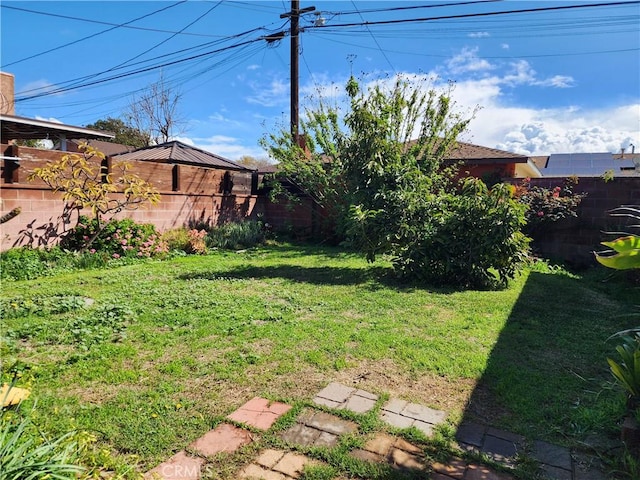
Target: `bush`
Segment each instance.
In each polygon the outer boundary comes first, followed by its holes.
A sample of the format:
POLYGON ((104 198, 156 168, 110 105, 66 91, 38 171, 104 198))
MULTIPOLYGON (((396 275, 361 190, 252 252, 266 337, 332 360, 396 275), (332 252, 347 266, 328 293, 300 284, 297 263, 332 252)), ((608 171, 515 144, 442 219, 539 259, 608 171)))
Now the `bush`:
POLYGON ((167 244, 169 251, 177 250, 186 252, 189 244, 189 229, 182 227, 166 231, 161 235, 161 240, 167 244))
POLYGON ((525 179, 516 187, 515 194, 516 198, 528 208, 525 213, 526 221, 525 232, 531 235, 555 222, 565 218, 577 217, 576 209, 587 194, 575 194, 573 190, 578 181, 577 177, 569 177, 564 182, 562 187, 558 186, 551 189, 530 185, 530 179, 525 179))
POLYGON ((185 248, 186 253, 195 254, 206 254, 207 250, 206 241, 207 231, 203 229, 202 230, 192 229, 188 231, 188 243, 186 249, 185 248))
POLYGON ((81 215, 77 226, 61 241, 61 247, 72 251, 88 251, 92 253, 105 253, 114 258, 119 258, 125 256, 149 257, 167 254, 168 250, 167 244, 160 237, 153 224, 139 224, 130 219, 111 219, 100 231, 97 219, 91 220, 81 215))
POLYGON ((213 229, 209 232, 206 238, 206 245, 212 248, 231 249, 239 249, 252 247, 263 243, 265 239, 265 231, 263 223, 259 221, 253 220, 233 223, 227 223, 213 229))
POLYGON ((525 207, 512 198, 510 187, 503 184, 496 185, 490 192, 481 180, 470 178, 465 180, 460 192, 415 199, 411 208, 405 209, 410 218, 403 220, 392 249, 394 268, 402 277, 458 286, 486 288, 505 285, 523 266, 528 254, 528 238, 520 231, 525 221, 524 213, 525 207))

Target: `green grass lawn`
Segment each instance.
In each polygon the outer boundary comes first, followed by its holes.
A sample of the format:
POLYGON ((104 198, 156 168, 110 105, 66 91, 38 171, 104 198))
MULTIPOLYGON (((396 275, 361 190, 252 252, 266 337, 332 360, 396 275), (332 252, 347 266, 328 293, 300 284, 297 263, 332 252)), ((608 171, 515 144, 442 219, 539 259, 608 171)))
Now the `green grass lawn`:
POLYGON ((33 391, 41 421, 54 432, 80 428, 94 432, 104 446, 119 455, 136 455, 137 469, 143 472, 187 445, 255 395, 295 403, 307 401, 330 381, 337 381, 380 394, 387 394, 447 411, 452 427, 464 419, 485 422, 534 438, 575 446, 587 438, 617 436, 615 424, 623 405, 619 391, 611 388, 606 356, 614 351, 608 336, 629 326, 633 298, 621 281, 602 282, 591 272, 586 278, 542 266, 524 274, 503 291, 460 291, 401 285, 393 280, 389 264, 367 264, 361 257, 339 250, 279 245, 236 253, 222 252, 63 275, 31 281, 3 282, 3 368, 24 372, 24 379, 33 374, 33 391))

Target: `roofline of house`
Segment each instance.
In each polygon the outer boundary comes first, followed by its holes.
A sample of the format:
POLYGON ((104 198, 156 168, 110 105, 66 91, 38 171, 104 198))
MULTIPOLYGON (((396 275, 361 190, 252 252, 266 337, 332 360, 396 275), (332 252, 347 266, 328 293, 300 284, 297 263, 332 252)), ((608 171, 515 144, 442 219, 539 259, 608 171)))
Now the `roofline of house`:
POLYGON ((0 121, 7 122, 11 122, 26 126, 32 126, 66 133, 67 134, 79 134, 96 138, 107 138, 112 139, 116 137, 114 133, 91 129, 54 122, 23 117, 5 114, 0 114, 0 121))

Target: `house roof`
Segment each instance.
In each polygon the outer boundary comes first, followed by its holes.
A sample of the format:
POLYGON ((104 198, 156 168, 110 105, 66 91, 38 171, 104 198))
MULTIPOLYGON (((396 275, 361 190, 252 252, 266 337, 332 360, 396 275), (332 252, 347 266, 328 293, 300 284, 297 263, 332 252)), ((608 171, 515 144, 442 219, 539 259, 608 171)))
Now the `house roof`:
POLYGON ((166 163, 173 163, 200 166, 223 168, 228 170, 251 171, 253 170, 220 156, 177 141, 172 141, 165 143, 142 148, 126 153, 114 155, 113 157, 119 160, 129 161, 133 160, 140 161, 152 161, 166 163))
MULTIPOLYGON (((506 151, 477 145, 463 142, 457 142, 456 147, 449 151, 446 160, 450 162, 464 161, 465 164, 485 164, 502 163, 506 164, 511 163, 526 164, 531 172, 531 176, 540 176, 539 166, 533 163, 532 158, 527 156, 506 151)), ((271 173, 277 170, 277 165, 273 165, 272 169, 263 167, 259 169, 261 173, 271 173)))
POLYGON ((548 162, 549 158, 549 156, 532 156, 530 158, 537 168, 541 171, 545 168, 548 162))
POLYGON ((506 160, 509 163, 527 163, 529 157, 523 155, 501 150, 458 141, 456 147, 449 151, 447 156, 447 160, 463 160, 466 162, 483 161, 490 162, 502 162, 506 160))
POLYGON ((105 141, 101 140, 91 139, 74 139, 67 141, 78 146, 85 143, 103 153, 107 156, 112 156, 117 154, 130 152, 136 149, 134 147, 122 144, 105 141))
POLYGON ((628 158, 620 159, 615 159, 613 154, 606 152, 601 153, 580 153, 554 154, 550 155, 545 167, 542 171, 544 176, 557 177, 563 177, 575 175, 583 177, 597 177, 601 176, 607 172, 611 172, 615 177, 622 176, 637 176, 638 172, 635 164, 632 159, 628 158))
POLYGON ((90 139, 101 138, 113 138, 116 136, 112 133, 59 123, 4 114, 0 114, 0 141, 5 142, 12 140, 53 139, 60 138, 86 138, 90 139))

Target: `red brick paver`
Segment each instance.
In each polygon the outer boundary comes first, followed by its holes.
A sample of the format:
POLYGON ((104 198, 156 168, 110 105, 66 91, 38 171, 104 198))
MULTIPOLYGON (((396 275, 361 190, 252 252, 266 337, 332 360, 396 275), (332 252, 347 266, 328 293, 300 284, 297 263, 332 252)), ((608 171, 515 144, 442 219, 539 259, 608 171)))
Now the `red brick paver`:
POLYGON ((265 431, 269 429, 277 420, 281 416, 290 410, 292 406, 277 402, 271 402, 265 398, 255 397, 230 415, 227 418, 253 427, 265 431))
POLYGON ((192 443, 189 447, 204 456, 212 456, 222 452, 233 452, 242 446, 251 442, 252 438, 250 432, 229 424, 220 424, 214 429, 210 431, 192 443))
POLYGON ((200 480, 202 467, 205 461, 203 459, 187 455, 184 451, 180 451, 169 459, 148 472, 144 476, 145 480, 200 480))

